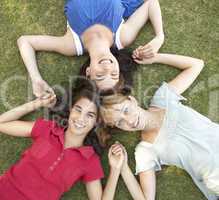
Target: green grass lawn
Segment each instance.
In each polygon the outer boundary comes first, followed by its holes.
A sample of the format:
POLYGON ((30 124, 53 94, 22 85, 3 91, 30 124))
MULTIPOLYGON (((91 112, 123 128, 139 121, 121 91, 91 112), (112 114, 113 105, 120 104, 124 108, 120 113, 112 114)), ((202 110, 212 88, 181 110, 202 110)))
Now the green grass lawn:
MULTIPOLYGON (((205 61, 205 67, 198 79, 184 95, 188 99, 187 104, 191 106, 200 112, 210 117, 214 121, 219 122, 219 11, 219 5, 217 0, 164 0, 160 0, 162 10, 166 39, 161 51, 162 52, 174 53, 188 55, 201 58, 205 61)), ((66 29, 66 20, 63 13, 64 0, 1 0, 0 7, 0 85, 0 113, 6 111, 9 107, 4 103, 6 99, 12 107, 26 102, 31 96, 30 88, 27 83, 28 78, 26 70, 22 61, 15 41, 22 35, 29 34, 40 34, 63 35, 66 29), (9 83, 6 91, 3 89, 12 76, 16 78, 9 83)), ((183 171, 175 167, 167 167, 157 174, 158 179, 157 184, 157 200, 203 200, 205 199, 196 187, 189 176, 183 171)), ((37 54, 37 58, 40 70, 44 78, 51 85, 62 84, 68 79, 70 75, 78 73, 79 66, 84 62, 85 57, 75 58, 62 56, 58 54, 41 52, 37 54)), ((154 90, 146 90, 152 85, 161 83, 164 80, 169 80, 175 76, 178 71, 166 66, 158 65, 153 65, 149 66, 141 66, 135 77, 135 94, 141 103, 146 107, 154 90)), ((31 140, 0 135, 0 175, 12 164, 18 159, 22 151, 30 144, 31 140)), ((113 141, 118 140, 126 146, 129 154, 129 162, 134 172, 135 163, 133 153, 136 145, 139 139, 139 134, 121 132, 113 136, 113 141)), ((87 199, 86 193, 83 185, 79 184, 63 196, 62 200, 83 200, 87 199)), ((139 45, 148 42, 153 36, 152 28, 149 24, 142 30, 135 43, 130 47, 130 51, 139 45)), ((127 200, 131 199, 122 181, 120 181, 117 190, 115 200, 127 200)), ((108 171, 107 157, 105 153, 102 160, 107 177, 108 171)), ((34 119, 42 114, 42 110, 27 116, 27 119, 34 119)))

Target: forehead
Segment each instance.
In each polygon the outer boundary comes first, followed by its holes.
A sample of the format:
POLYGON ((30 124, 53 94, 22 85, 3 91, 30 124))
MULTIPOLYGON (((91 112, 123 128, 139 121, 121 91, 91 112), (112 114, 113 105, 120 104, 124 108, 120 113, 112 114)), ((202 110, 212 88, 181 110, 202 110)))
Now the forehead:
POLYGON ((122 114, 122 110, 124 106, 126 106, 129 102, 129 100, 125 100, 121 103, 117 104, 113 104, 112 106, 108 107, 103 107, 101 108, 101 112, 104 122, 108 124, 109 125, 114 125, 115 123, 116 122, 121 119, 122 114))
POLYGON ((95 104, 93 103, 95 102, 93 102, 88 99, 83 97, 84 98, 81 98, 77 101, 76 102, 73 107, 75 106, 79 106, 84 110, 88 111, 89 112, 93 112, 97 113, 97 108, 95 104))

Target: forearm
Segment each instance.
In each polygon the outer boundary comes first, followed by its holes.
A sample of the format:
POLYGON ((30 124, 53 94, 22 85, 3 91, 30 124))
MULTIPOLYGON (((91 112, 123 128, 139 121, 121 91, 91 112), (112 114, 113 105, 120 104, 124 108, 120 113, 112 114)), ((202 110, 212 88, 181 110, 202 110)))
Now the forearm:
POLYGON ((157 54, 155 59, 155 63, 159 63, 168 65, 181 69, 185 69, 197 66, 203 66, 203 61, 199 59, 194 58, 186 56, 177 55, 171 54, 164 54, 158 53, 160 54, 157 54))
POLYGON ((144 195, 145 196, 147 200, 155 200, 156 192, 156 176, 154 171, 152 170, 144 172, 143 172, 139 174, 141 187, 143 191, 144 195))
POLYGON ((165 38, 164 37, 163 26, 162 17, 159 1, 157 0, 149 0, 149 18, 151 22, 154 29, 155 35, 161 37, 165 38))
POLYGON ((30 102, 29 102, 15 108, 0 115, 0 123, 3 123, 17 120, 18 119, 19 119, 25 115, 35 110, 36 110, 41 107, 40 102, 36 101, 38 100, 34 100, 30 102))
POLYGON ((111 169, 110 172, 107 182, 107 183, 104 189, 103 193, 102 200, 113 200, 114 198, 115 193, 116 189, 116 188, 120 174, 120 170, 116 169, 111 169))
POLYGON ((156 59, 157 63, 160 63, 170 65, 177 68, 184 70, 171 81, 168 84, 173 87, 176 93, 180 94, 184 92, 194 81, 197 78, 201 71, 204 65, 204 63, 202 60, 190 57, 182 56, 178 55, 164 54, 158 54, 156 59))
POLYGON ((126 166, 126 168, 125 166, 121 172, 122 177, 131 195, 134 200, 146 200, 146 199, 142 191, 140 186, 132 172, 130 168, 128 167, 130 166, 126 166))
POLYGON ((34 49, 28 41, 27 39, 24 39, 24 37, 22 37, 18 39, 18 45, 20 52, 21 56, 26 67, 28 71, 32 81, 38 80, 42 78, 38 69, 36 59, 35 51, 34 49))

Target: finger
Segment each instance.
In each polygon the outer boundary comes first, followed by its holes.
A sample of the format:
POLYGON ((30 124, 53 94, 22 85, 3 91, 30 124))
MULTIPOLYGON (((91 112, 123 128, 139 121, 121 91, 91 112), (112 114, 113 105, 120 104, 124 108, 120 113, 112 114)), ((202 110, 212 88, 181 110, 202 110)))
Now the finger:
POLYGON ((112 146, 111 146, 108 151, 108 157, 109 159, 112 155, 112 146))
POLYGON ((134 60, 135 62, 139 64, 144 64, 143 60, 135 59, 134 60))
POLYGON ((47 89, 46 87, 46 92, 47 92, 53 95, 54 94, 55 94, 53 89, 49 87, 47 89))
POLYGON ((122 153, 123 153, 123 149, 121 148, 119 149, 115 150, 117 151, 112 151, 113 155, 118 155, 122 153))
POLYGON ((123 155, 123 151, 121 151, 123 150, 119 151, 115 153, 113 153, 113 155, 118 156, 122 156, 123 155))
POLYGON ((42 96, 41 95, 41 99, 49 99, 51 96, 51 94, 47 92, 44 92, 42 96))
POLYGON ((145 47, 141 45, 137 48, 136 49, 136 50, 140 50, 144 48, 145 47))
POLYGON ((146 49, 139 51, 139 55, 142 56, 147 56, 145 55, 149 54, 153 53, 153 50, 151 49, 146 49))
POLYGON ((112 149, 113 154, 114 152, 122 150, 122 147, 120 146, 118 146, 112 149))
POLYGON ((146 56, 148 57, 144 57, 148 59, 149 59, 154 57, 154 53, 151 53, 146 56))

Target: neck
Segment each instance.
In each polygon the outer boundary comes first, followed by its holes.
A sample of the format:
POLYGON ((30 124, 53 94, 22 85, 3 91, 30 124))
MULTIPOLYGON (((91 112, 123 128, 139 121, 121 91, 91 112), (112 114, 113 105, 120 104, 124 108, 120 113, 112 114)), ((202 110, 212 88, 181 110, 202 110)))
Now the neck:
POLYGON ((143 117, 145 124, 144 129, 142 130, 146 130, 146 131, 155 129, 159 129, 162 123, 163 119, 163 117, 164 113, 159 110, 160 111, 156 110, 154 111, 148 110, 144 110, 143 113, 143 117))
POLYGON ((82 41, 90 56, 94 57, 95 56, 102 54, 108 54, 110 51, 110 47, 112 46, 113 42, 113 35, 111 31, 107 28, 101 25, 95 25, 85 31, 82 35, 82 41))
POLYGON ((85 138, 84 134, 83 136, 74 135, 68 128, 65 133, 65 137, 64 144, 65 148, 73 147, 77 148, 83 146, 83 143, 85 138))

